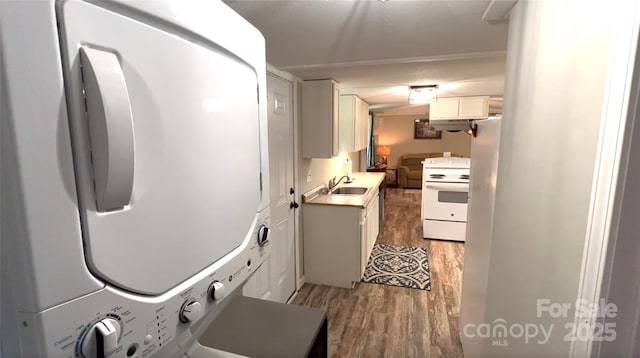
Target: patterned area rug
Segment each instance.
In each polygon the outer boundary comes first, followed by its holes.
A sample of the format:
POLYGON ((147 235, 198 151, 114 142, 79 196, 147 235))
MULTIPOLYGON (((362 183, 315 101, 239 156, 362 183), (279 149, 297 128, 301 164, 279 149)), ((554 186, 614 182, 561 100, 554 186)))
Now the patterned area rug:
POLYGON ((403 247, 381 244, 376 244, 374 246, 362 280, 364 282, 419 289, 427 290, 431 290, 431 285, 429 268, 426 249, 422 248, 408 247, 403 247))

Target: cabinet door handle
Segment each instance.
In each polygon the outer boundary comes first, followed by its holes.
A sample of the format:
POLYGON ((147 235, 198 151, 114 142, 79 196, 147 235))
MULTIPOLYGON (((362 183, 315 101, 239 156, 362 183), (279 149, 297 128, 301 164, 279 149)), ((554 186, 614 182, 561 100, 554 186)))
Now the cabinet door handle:
POLYGON ((295 192, 294 188, 292 186, 289 191, 289 194, 293 195, 295 192))
POLYGON ((299 205, 298 203, 294 201, 295 202, 291 202, 290 205, 290 209, 296 209, 300 206, 299 205))

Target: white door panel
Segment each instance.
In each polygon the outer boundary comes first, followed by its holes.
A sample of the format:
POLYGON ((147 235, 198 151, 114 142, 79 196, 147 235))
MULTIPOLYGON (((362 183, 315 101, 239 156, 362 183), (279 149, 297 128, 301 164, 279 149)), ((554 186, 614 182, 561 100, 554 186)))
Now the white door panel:
POLYGON ((273 246, 270 278, 271 288, 273 293, 272 300, 285 303, 295 290, 295 266, 294 243, 294 210, 290 206, 296 197, 289 191, 293 188, 293 128, 292 83, 272 76, 267 76, 268 105, 268 117, 269 139, 276 138, 275 143, 269 142, 269 155, 270 161, 278 162, 278 167, 270 175, 271 184, 270 197, 273 203, 271 210, 271 218, 275 233, 271 240, 273 246))
POLYGON ((278 223, 277 222, 275 228, 277 232, 277 240, 283 243, 275 246, 278 251, 275 258, 279 261, 275 262, 274 268, 277 270, 274 272, 275 276, 275 281, 276 287, 283 284, 288 277, 290 277, 290 273, 288 271, 288 264, 290 260, 289 253, 290 255, 287 245, 287 241, 288 229, 289 220, 284 220, 278 223))
MULTIPOLYGON (((290 195, 288 191, 290 183, 287 179, 287 172, 289 169, 286 156, 274 156, 274 163, 269 169, 273 168, 274 172, 272 176, 274 180, 274 186, 275 190, 272 194, 272 198, 275 199, 274 204, 278 207, 289 203, 289 199, 290 195)), ((287 133, 274 133, 273 137, 270 138, 270 147, 275 149, 279 154, 289 150, 290 138, 287 138, 287 133)))
POLYGON ((253 288, 245 290, 245 295, 281 302, 286 302, 295 290, 295 250, 294 209, 290 206, 296 196, 290 192, 293 187, 293 128, 292 83, 269 75, 267 79, 270 180, 271 221, 270 242, 272 246, 272 253, 255 275, 253 280, 261 280, 253 288))

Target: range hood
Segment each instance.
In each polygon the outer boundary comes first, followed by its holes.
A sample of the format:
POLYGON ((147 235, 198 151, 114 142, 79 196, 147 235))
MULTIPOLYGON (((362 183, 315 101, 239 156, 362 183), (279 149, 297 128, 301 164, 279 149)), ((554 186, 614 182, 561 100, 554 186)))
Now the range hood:
POLYGON ((441 130, 456 131, 461 130, 465 131, 469 129, 471 124, 472 120, 468 119, 434 119, 430 118, 429 122, 430 126, 437 130, 441 130))
POLYGON ((440 98, 430 104, 430 109, 429 122, 432 127, 437 130, 468 130, 472 120, 481 119, 487 119, 489 116, 489 96, 479 96, 477 97, 467 97, 445 98, 440 98))

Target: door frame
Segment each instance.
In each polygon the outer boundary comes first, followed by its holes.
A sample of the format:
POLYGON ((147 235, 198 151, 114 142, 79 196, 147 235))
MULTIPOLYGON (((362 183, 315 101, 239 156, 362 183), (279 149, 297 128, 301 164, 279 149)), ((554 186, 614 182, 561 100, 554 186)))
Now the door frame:
MULTIPOLYGON (((267 62, 267 74, 279 78, 292 84, 292 93, 293 125, 292 129, 293 139, 293 186, 295 193, 294 200, 301 204, 301 193, 299 193, 299 181, 298 164, 299 152, 300 106, 299 107, 300 99, 300 84, 302 80, 295 76, 287 72, 279 70, 267 62)), ((300 230, 300 210, 296 209, 294 213, 294 232, 295 276, 295 291, 289 300, 290 301, 294 298, 306 280, 304 276, 302 254, 303 256, 300 230)))
MULTIPOLYGON (((624 18, 618 20, 612 31, 612 48, 602 109, 602 117, 594 173, 580 280, 576 300, 592 303, 597 303, 601 297, 607 298, 613 257, 608 257, 608 252, 615 247, 621 211, 621 202, 619 195, 623 188, 631 136, 634 118, 638 115, 640 100, 634 93, 638 89, 640 74, 633 71, 640 71, 640 53, 638 53, 638 38, 640 26, 640 7, 630 2, 625 4, 624 18)), ((570 358, 598 356, 600 343, 592 340, 574 340, 571 345, 570 358)), ((586 321, 593 326, 598 318, 586 318, 576 317, 574 323, 575 327, 586 321)))

